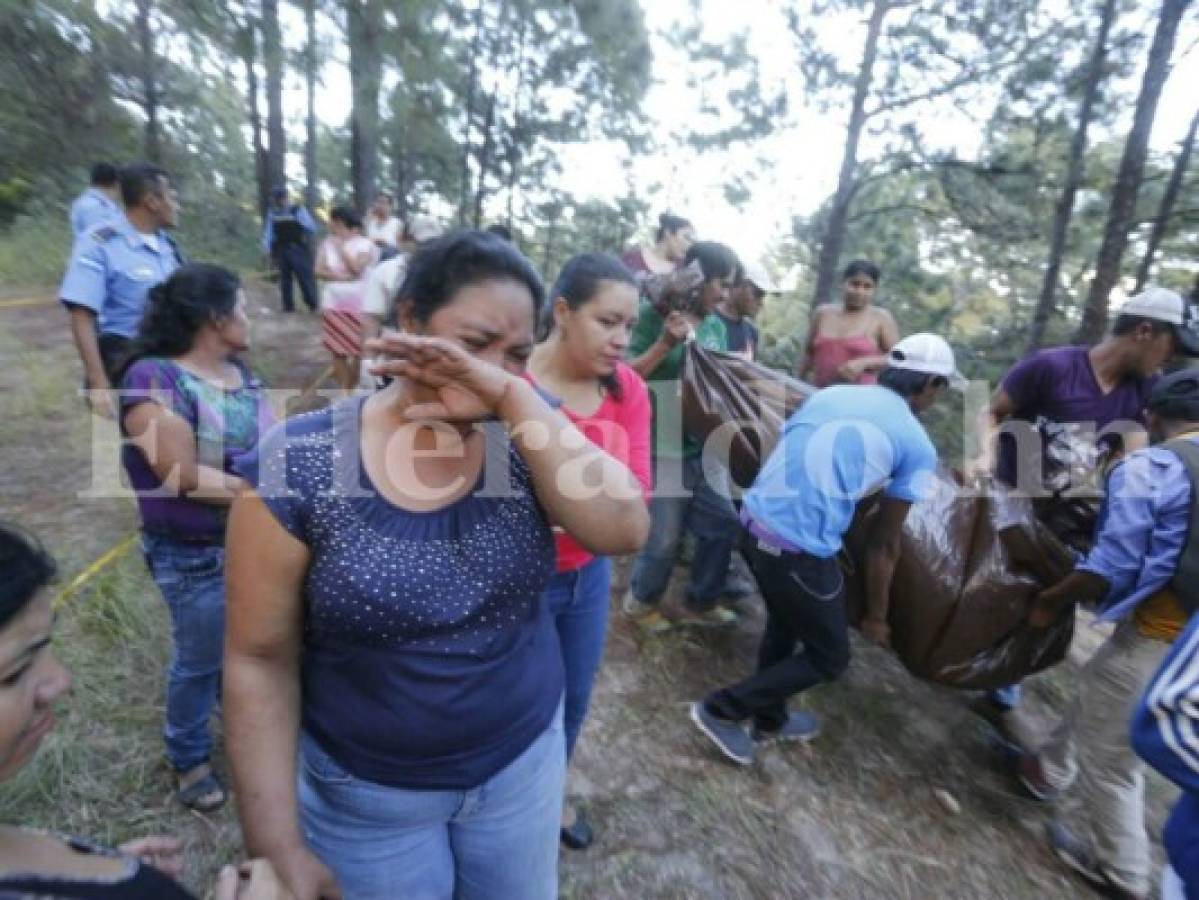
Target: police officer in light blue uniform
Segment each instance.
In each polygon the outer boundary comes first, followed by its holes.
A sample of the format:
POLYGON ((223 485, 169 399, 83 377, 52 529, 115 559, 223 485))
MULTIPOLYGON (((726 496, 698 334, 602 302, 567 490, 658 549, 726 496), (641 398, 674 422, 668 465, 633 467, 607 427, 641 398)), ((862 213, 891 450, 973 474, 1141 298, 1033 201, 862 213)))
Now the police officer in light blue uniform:
POLYGON ((262 243, 264 251, 272 257, 279 271, 282 311, 286 313, 294 311, 292 278, 298 281, 304 302, 312 312, 317 310, 318 302, 313 257, 310 243, 317 230, 316 224, 308 210, 300 204, 289 204, 287 187, 277 185, 272 191, 272 205, 266 216, 262 243))
POLYGON ((112 416, 115 411, 110 397, 93 392, 110 389, 137 331, 151 290, 182 265, 183 260, 168 231, 177 225, 178 198, 166 172, 155 165, 139 164, 122 170, 120 180, 125 212, 120 219, 105 223, 78 237, 58 296, 69 313, 71 330, 83 364, 86 388, 92 389, 88 399, 95 411, 112 416))
POLYGON ((119 172, 111 163, 100 162, 95 164, 91 170, 90 187, 77 197, 70 208, 70 221, 74 239, 102 224, 123 218, 123 211, 117 200, 119 192, 119 172))

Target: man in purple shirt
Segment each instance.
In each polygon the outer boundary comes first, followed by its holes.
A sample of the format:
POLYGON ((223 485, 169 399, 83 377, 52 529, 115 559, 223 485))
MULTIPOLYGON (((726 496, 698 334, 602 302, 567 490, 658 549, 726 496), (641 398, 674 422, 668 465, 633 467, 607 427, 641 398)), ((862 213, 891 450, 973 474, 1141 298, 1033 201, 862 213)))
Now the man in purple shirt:
MULTIPOLYGON (((1059 347, 1042 350, 1021 361, 1007 373, 992 398, 981 423, 981 456, 969 466, 974 472, 994 471, 997 480, 1023 491, 1039 491, 1043 488, 1042 447, 1033 430, 1039 423, 1084 424, 1093 428, 1115 449, 1127 453, 1146 445, 1143 411, 1159 371, 1175 353, 1199 357, 1199 322, 1194 305, 1168 289, 1151 287, 1129 299, 1119 311, 1109 335, 1095 347, 1059 347), (990 454, 998 447, 997 462, 990 454)), ((990 692, 971 708, 986 720, 1010 743, 1019 743, 1011 714, 1021 699, 1019 684, 990 692)))

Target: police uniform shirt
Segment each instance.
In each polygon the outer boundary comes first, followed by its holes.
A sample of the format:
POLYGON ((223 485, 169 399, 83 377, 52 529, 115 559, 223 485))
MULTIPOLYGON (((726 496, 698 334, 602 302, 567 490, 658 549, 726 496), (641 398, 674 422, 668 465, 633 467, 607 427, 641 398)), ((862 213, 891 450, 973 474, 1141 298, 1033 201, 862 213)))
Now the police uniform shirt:
POLYGON ((299 243, 306 234, 316 234, 316 225, 311 215, 303 205, 293 205, 281 209, 273 207, 269 209, 265 221, 262 244, 264 252, 271 253, 289 243, 299 243))
POLYGON ((103 225, 77 239, 59 294, 63 304, 82 306, 97 313, 99 333, 111 333, 131 338, 135 336, 145 308, 150 289, 168 278, 183 263, 173 240, 162 230, 152 235, 142 235, 126 218, 103 225))
POLYGON ((99 225, 123 218, 122 208, 99 188, 88 188, 73 203, 70 210, 70 218, 73 234, 76 239, 99 225))

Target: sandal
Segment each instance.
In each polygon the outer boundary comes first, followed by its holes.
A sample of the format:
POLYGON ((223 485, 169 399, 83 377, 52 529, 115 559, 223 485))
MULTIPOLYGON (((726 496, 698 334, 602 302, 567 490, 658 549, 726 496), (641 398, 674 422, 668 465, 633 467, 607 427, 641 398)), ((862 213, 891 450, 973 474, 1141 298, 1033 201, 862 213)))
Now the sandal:
POLYGON ((185 773, 177 773, 177 786, 176 796, 183 805, 197 812, 208 813, 215 811, 225 804, 227 796, 224 788, 216 776, 205 763, 185 773), (185 787, 183 785, 184 778, 201 768, 205 772, 185 787))
POLYGON ((560 840, 562 844, 571 849, 578 850, 584 850, 591 846, 595 837, 593 829, 583 810, 576 807, 574 820, 572 824, 560 827, 560 840))

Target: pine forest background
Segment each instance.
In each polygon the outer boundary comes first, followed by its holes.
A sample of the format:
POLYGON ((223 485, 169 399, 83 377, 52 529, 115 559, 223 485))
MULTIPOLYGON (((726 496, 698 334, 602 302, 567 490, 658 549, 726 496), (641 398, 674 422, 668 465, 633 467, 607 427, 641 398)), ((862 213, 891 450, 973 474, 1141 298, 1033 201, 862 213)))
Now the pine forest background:
POLYGON ((58 281, 69 246, 64 211, 96 159, 158 161, 177 177, 186 211, 179 239, 188 256, 257 269, 261 214, 270 185, 285 181, 316 210, 344 201, 364 209, 377 189, 393 192, 401 218, 424 212, 456 225, 506 224, 549 280, 570 253, 646 241, 664 204, 662 185, 637 185, 638 161, 682 151, 724 153, 730 162, 723 195, 735 208, 772 191, 771 172, 756 163, 755 148, 784 132, 803 108, 835 113, 841 129, 797 139, 795 155, 816 140, 841 148, 837 185, 817 210, 797 214, 766 246, 734 248, 790 279, 762 316, 767 362, 786 367, 803 339, 812 303, 837 297, 840 267, 849 257, 870 256, 886 270, 880 297, 907 332, 936 329, 954 341, 968 375, 988 379, 1035 345, 1096 338, 1108 323, 1111 301, 1149 281, 1199 293, 1199 167, 1192 152, 1199 115, 1199 86, 1189 122, 1157 116, 1160 94, 1181 60, 1199 51, 1199 14, 1193 0, 1098 0, 1077 4, 1000 0, 764 0, 743 4, 747 18, 761 3, 787 25, 788 79, 763 79, 746 31, 705 29, 699 0, 687 25, 653 36, 638 0, 0 0, 0 285, 49 287, 58 281), (684 132, 660 129, 643 108, 652 81, 662 76, 654 37, 686 57, 688 83, 705 89, 706 111, 684 132), (583 195, 565 188, 563 148, 599 140, 623 147, 627 182, 583 195), (946 150, 927 139, 930 111, 948 104, 969 114, 981 133, 977 154, 946 150), (318 88, 333 65, 348 69, 350 89, 345 110, 318 109, 318 88), (851 29, 854 58, 829 51, 820 27, 833 19, 851 29), (302 114, 285 114, 285 90, 303 91, 302 114))

